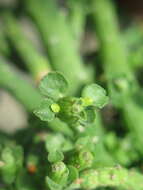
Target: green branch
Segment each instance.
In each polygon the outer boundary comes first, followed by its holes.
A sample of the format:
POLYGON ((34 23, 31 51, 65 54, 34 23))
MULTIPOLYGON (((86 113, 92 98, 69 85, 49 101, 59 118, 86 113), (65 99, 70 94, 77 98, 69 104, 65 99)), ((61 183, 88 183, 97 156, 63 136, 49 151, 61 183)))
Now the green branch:
POLYGON ((51 71, 51 67, 46 57, 45 57, 41 54, 38 51, 34 46, 27 38, 24 34, 19 23, 18 22, 11 13, 6 13, 4 16, 6 28, 5 29, 9 39, 11 40, 18 53, 19 53, 24 62, 34 78, 38 81, 46 74, 50 71, 51 71))
POLYGON ((108 168, 92 169, 86 170, 82 172, 81 173, 80 177, 71 185, 71 187, 73 186, 74 187, 70 189, 82 188, 83 189, 88 189, 88 190, 97 188, 98 187, 108 187, 106 186, 113 187, 120 187, 124 188, 128 190, 130 189, 137 190, 141 190, 143 189, 143 185, 142 180, 143 182, 143 177, 140 173, 133 171, 129 171, 123 168, 119 167, 115 167, 113 168, 108 168))
POLYGON ((37 90, 27 81, 22 78, 21 73, 19 73, 10 65, 6 64, 4 59, 1 56, 0 58, 0 86, 10 91, 25 107, 28 111, 32 111, 36 106, 41 99, 41 97, 37 90))
POLYGON ((85 27, 87 11, 86 8, 87 3, 84 0, 84 2, 80 0, 68 0, 69 15, 68 17, 70 18, 68 18, 70 23, 71 29, 73 33, 73 36, 79 48, 79 46, 80 42, 83 36, 85 27))
POLYGON ((87 82, 91 79, 91 75, 83 64, 81 59, 79 55, 71 32, 68 23, 66 23, 64 16, 60 13, 54 1, 55 0, 33 0, 29 0, 25 2, 26 4, 27 9, 32 17, 33 17, 40 31, 43 38, 43 40, 48 50, 51 60, 54 69, 63 73, 66 78, 68 79, 70 86, 69 91, 72 92, 77 92, 81 86, 87 82))
POLYGON ((7 42, 3 27, 4 26, 0 23, 1 30, 0 31, 0 52, 5 55, 9 55, 10 53, 10 49, 8 45, 8 42, 7 42))
POLYGON ((119 30, 118 21, 116 14, 115 9, 111 1, 112 0, 98 0, 94 1, 90 0, 93 2, 91 4, 93 8, 93 14, 94 18, 97 28, 97 32, 101 45, 100 51, 102 60, 104 64, 105 74, 106 75, 110 94, 113 104, 122 111, 124 120, 126 121, 126 125, 132 135, 137 141, 138 146, 136 146, 136 149, 143 153, 141 145, 143 143, 143 139, 140 134, 143 132, 142 124, 143 122, 143 111, 139 102, 138 101, 139 90, 139 86, 136 80, 128 62, 128 54, 125 47, 122 37, 119 30), (128 110, 128 106, 130 106, 130 110, 128 110))

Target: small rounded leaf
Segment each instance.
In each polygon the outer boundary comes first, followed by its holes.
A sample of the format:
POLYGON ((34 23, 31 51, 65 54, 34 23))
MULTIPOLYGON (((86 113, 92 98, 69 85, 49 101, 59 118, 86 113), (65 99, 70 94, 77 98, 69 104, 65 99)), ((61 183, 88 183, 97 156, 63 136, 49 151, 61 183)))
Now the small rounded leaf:
POLYGON ((38 108, 34 110, 34 114, 38 117, 43 121, 48 121, 48 122, 52 121, 55 117, 55 113, 51 110, 51 106, 53 103, 54 102, 50 99, 47 99, 43 100, 41 104, 38 108))
POLYGON ((59 161, 61 162, 57 162, 53 164, 52 164, 50 176, 52 180, 54 180, 56 183, 61 185, 64 186, 66 185, 68 179, 69 171, 67 167, 64 162, 63 162, 59 161))
POLYGON ((48 134, 48 135, 46 139, 45 146, 47 151, 50 152, 57 150, 61 150, 65 141, 65 140, 62 134, 48 134))
POLYGON ((90 137, 89 136, 86 136, 82 137, 78 138, 78 139, 75 144, 76 149, 80 150, 86 147, 87 147, 88 144, 90 144, 90 137))
POLYGON ((91 123, 94 122, 94 121, 96 117, 95 111, 93 107, 87 107, 89 108, 85 109, 86 117, 86 121, 87 123, 91 123))
POLYGON ((79 172, 78 172, 77 168, 73 167, 75 166, 69 165, 68 167, 69 171, 68 182, 69 184, 76 180, 79 176, 79 172))
POLYGON ((53 163, 61 161, 65 158, 64 157, 63 153, 59 150, 57 150, 49 152, 48 158, 49 162, 53 163))
POLYGON ((60 73, 54 72, 52 72, 50 73, 43 78, 40 83, 39 88, 41 92, 44 96, 46 96, 55 100, 57 100, 65 95, 68 87, 68 84, 65 78, 60 73))
POLYGON ((106 96, 106 92, 102 87, 98 85, 93 83, 94 84, 88 85, 83 89, 82 93, 82 97, 91 99, 93 100, 93 104, 91 104, 97 107, 100 108, 104 107, 104 105, 106 105, 108 101, 108 97, 106 96))
POLYGON ((47 176, 46 177, 46 184, 49 189, 50 190, 62 190, 62 186, 58 184, 51 179, 47 176))

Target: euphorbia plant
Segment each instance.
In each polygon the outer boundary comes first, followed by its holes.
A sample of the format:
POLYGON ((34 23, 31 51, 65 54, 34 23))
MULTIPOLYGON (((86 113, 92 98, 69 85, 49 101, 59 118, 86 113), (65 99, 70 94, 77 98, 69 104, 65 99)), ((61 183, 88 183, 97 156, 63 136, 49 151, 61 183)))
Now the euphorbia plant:
MULTIPOLYGON (((10 141, 5 140, 5 142, 0 148, 0 176, 2 180, 2 188, 8 190, 14 189, 17 190, 21 189, 32 190, 43 188, 49 190, 59 190, 90 189, 94 189, 98 187, 104 187, 108 186, 115 187, 122 187, 127 189, 131 188, 136 190, 142 190, 142 186, 143 176, 135 171, 129 171, 119 166, 114 166, 112 163, 110 167, 100 166, 95 164, 98 159, 99 155, 94 152, 98 143, 90 133, 84 133, 84 131, 91 131, 90 127, 96 119, 96 110, 103 107, 107 103, 108 99, 106 92, 103 88, 96 84, 91 84, 84 87, 79 98, 66 95, 66 90, 68 86, 68 83, 61 73, 53 72, 45 76, 41 81, 39 87, 44 97, 41 104, 34 112, 40 119, 49 123, 56 117, 68 124, 74 135, 69 138, 61 133, 57 133, 50 131, 46 131, 42 134, 33 134, 30 147, 26 147, 27 149, 25 157, 21 146, 18 146, 10 141), (41 154, 38 154, 40 150, 41 154)), ((94 129, 96 134, 96 124, 94 129)))
POLYGON ((64 77, 59 73, 56 72, 50 73, 42 79, 41 84, 40 82, 39 88, 41 92, 45 97, 41 103, 41 105, 34 112, 41 120, 50 122, 51 121, 57 116, 60 120, 65 122, 76 130, 79 126, 83 127, 88 123, 92 123, 94 120, 96 115, 95 112, 96 108, 101 108, 107 103, 108 99, 107 95, 106 97, 106 92, 103 88, 96 84, 91 84, 84 87, 81 94, 82 94, 80 98, 70 96, 66 94, 66 93, 68 89, 68 83, 64 77))
MULTIPOLYGON (((28 114, 29 119, 28 128, 20 130, 10 135, 0 132, 0 190, 76 190, 74 189, 87 190, 99 188, 106 190, 108 186, 115 189, 139 190, 143 190, 143 176, 137 170, 142 171, 142 156, 143 152, 142 145, 142 113, 143 113, 140 96, 141 90, 132 69, 142 63, 142 34, 134 30, 126 36, 127 45, 133 48, 133 52, 126 50, 121 34, 120 34, 115 11, 111 0, 74 0, 62 1, 62 4, 55 0, 26 0, 21 8, 23 13, 17 9, 5 8, 1 18, 5 21, 3 25, 5 33, 0 32, 0 50, 2 55, 0 58, 0 87, 10 92, 24 107, 28 114), (47 54, 45 54, 44 48, 40 49, 44 52, 39 51, 38 43, 32 42, 30 37, 24 23, 25 30, 21 30, 21 18, 25 20, 27 13, 26 22, 31 18, 38 29, 47 50, 47 54), (94 51, 92 56, 88 53, 83 52, 83 58, 79 53, 81 39, 89 50, 91 46, 85 42, 90 41, 91 33, 92 13, 96 23, 97 47, 94 47, 94 51), (109 86, 110 103, 109 107, 105 108, 105 115, 100 114, 100 110, 108 102, 108 98, 104 89, 100 86, 94 83, 88 84, 93 81, 93 72, 88 71, 88 65, 92 67, 96 59, 97 82, 109 86), (10 64, 6 64, 7 59, 21 68, 23 73, 29 71, 29 75, 39 82, 42 77, 46 75, 41 81, 39 85, 39 90, 29 78, 21 73, 19 69, 10 64), (101 61, 105 66, 97 65, 100 61, 97 58, 98 51, 102 57, 101 61), (82 57, 86 62, 91 64, 83 65, 82 57), (106 72, 101 77, 102 69, 106 72), (129 169, 122 168, 119 164, 125 166, 129 169), (111 116, 117 113, 118 118, 111 116), (134 63, 134 67, 130 68, 132 63, 134 63), (6 55, 6 59, 1 58, 6 55), (102 124, 102 115, 104 119, 102 124), (58 72, 50 72, 55 70, 58 72), (122 122, 123 118, 126 122, 122 122)), ((36 40, 39 34, 34 32, 36 40)), ((34 29, 31 25, 29 29, 34 29)))
MULTIPOLYGON (((97 169, 94 165, 96 158, 94 154, 94 149, 96 145, 93 140, 90 136, 82 136, 80 135, 88 125, 89 123, 92 124, 96 118, 96 109, 102 108, 108 101, 108 97, 107 97, 106 92, 102 87, 96 84, 91 84, 84 87, 81 93, 81 97, 73 97, 66 94, 66 91, 68 87, 68 83, 61 73, 53 72, 45 76, 41 81, 39 88, 44 97, 41 104, 34 112, 41 120, 45 121, 50 122, 56 117, 68 124, 74 132, 75 136, 72 140, 65 139, 61 141, 61 137, 53 135, 45 140, 46 144, 46 148, 48 153, 48 160, 50 164, 49 171, 48 175, 45 177, 46 183, 47 188, 51 190, 59 189, 58 190, 66 189, 66 190, 82 188, 83 189, 93 189, 97 187, 103 186, 120 186, 126 188, 132 187, 135 188, 135 181, 138 180, 138 187, 141 188, 141 183, 142 177, 140 174, 127 172, 129 171, 120 167, 102 167, 97 169), (132 176, 136 180, 132 182, 128 178, 132 176)), ((95 130, 96 132, 96 125, 95 130)))

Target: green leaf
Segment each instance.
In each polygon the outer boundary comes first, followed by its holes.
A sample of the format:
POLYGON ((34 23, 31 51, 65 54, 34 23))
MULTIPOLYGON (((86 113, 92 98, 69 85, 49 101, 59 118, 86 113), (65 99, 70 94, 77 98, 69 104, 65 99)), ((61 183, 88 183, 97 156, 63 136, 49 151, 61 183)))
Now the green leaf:
POLYGON ((52 164, 50 176, 52 180, 53 180, 58 184, 62 185, 64 187, 67 183, 69 172, 68 168, 67 167, 64 162, 60 161, 61 162, 57 162, 53 164, 52 164))
POLYGON ((88 136, 84 136, 86 137, 82 137, 78 138, 78 139, 75 144, 76 149, 80 150, 88 146, 90 143, 91 138, 88 136))
POLYGON ((76 180, 79 176, 79 172, 78 171, 74 166, 70 165, 68 167, 69 171, 68 182, 69 184, 76 180))
POLYGON ((50 190, 62 190, 62 186, 56 183, 51 179, 47 176, 46 179, 46 184, 50 190))
POLYGON ((95 111, 93 107, 87 107, 89 108, 85 109, 86 117, 87 122, 90 123, 94 122, 96 116, 95 111))
POLYGON ((34 177, 28 174, 26 170, 27 169, 24 169, 20 172, 22 173, 19 173, 15 181, 15 188, 21 190, 35 190, 36 188, 37 183, 34 182, 34 177))
POLYGON ((94 84, 88 85, 83 89, 82 93, 82 97, 86 98, 91 99, 93 103, 91 104, 93 105, 99 108, 100 108, 104 107, 105 103, 106 105, 108 101, 108 97, 106 96, 106 92, 102 87, 98 85, 93 83, 94 84))
POLYGON ((2 162, 3 160, 4 164, 0 169, 0 173, 2 174, 2 178, 5 183, 10 184, 14 182, 16 176, 16 172, 17 168, 16 165, 16 161, 14 157, 12 149, 9 147, 5 147, 7 148, 4 148, 1 154, 2 162))
POLYGON ((56 72, 52 72, 54 73, 50 73, 44 77, 41 81, 39 86, 40 90, 43 95, 53 99, 56 100, 57 100, 65 95, 68 87, 68 84, 66 80, 63 76, 63 75, 60 74, 56 72))
POLYGON ((51 105, 53 104, 53 100, 49 99, 46 99, 42 101, 40 106, 36 109, 34 110, 34 114, 39 117, 42 121, 46 121, 50 122, 51 121, 55 118, 55 114, 51 109, 51 105))
POLYGON ((15 157, 17 169, 21 169, 23 165, 24 154, 23 149, 22 147, 17 145, 17 146, 14 147, 13 152, 14 157, 15 157))
POLYGON ((92 153, 87 149, 88 150, 84 149, 80 151, 79 154, 78 158, 79 160, 79 166, 80 166, 79 170, 82 170, 86 168, 90 168, 92 166, 94 158, 92 153))
POLYGON ((61 151, 62 147, 62 146, 65 140, 63 136, 61 135, 63 134, 56 134, 52 135, 54 134, 49 134, 46 139, 46 144, 45 142, 46 150, 49 152, 51 152, 55 150, 59 150, 60 149, 61 151))
POLYGON ((49 152, 48 158, 49 162, 53 163, 61 161, 64 159, 64 155, 63 155, 62 151, 58 150, 53 151, 49 152))

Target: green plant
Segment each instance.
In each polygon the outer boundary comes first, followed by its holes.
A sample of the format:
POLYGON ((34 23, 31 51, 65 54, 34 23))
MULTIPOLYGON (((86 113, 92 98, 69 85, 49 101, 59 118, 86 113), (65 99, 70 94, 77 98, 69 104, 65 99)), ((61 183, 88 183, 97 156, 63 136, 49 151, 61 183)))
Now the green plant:
POLYGON ((39 108, 34 112, 41 120, 46 121, 51 121, 56 117, 65 122, 70 126, 75 128, 75 129, 80 126, 82 127, 88 123, 92 123, 94 121, 95 117, 95 108, 102 108, 107 102, 108 98, 107 98, 105 90, 96 84, 92 84, 85 87, 82 91, 82 97, 78 98, 67 96, 66 93, 68 89, 68 84, 67 82, 61 74, 55 73, 48 73, 50 74, 43 78, 41 83, 39 87, 42 94, 46 97, 42 102, 39 108))
POLYGON ((92 80, 92 77, 90 72, 88 72, 89 69, 83 65, 81 57, 79 55, 77 48, 77 44, 74 39, 73 36, 72 32, 70 30, 70 26, 68 25, 64 15, 60 12, 56 3, 56 2, 49 0, 50 1, 45 0, 39 1, 40 0, 32 1, 34 0, 26 1, 25 2, 26 9, 31 16, 34 20, 37 25, 42 37, 44 43, 48 51, 49 51, 50 59, 55 70, 59 71, 66 76, 69 83, 69 92, 72 93, 76 93, 77 91, 82 85, 87 83, 92 80), (74 69, 74 72, 70 72, 73 71, 74 69), (48 21, 48 26, 47 24, 48 21))
MULTIPOLYGON (((120 10, 118 16, 115 6, 119 6, 116 1, 108 0, 61 0, 26 0, 17 2, 15 8, 11 4, 3 6, 0 2, 1 13, 0 16, 0 23, 1 27, 0 36, 0 190, 96 190, 143 190, 142 159, 143 151, 142 146, 143 142, 142 137, 143 130, 142 123, 143 107, 141 75, 142 70, 142 47, 143 35, 141 22, 127 17, 120 10), (1 130, 1 125, 9 129, 14 118, 9 119, 10 112, 8 100, 5 105, 5 97, 1 96, 1 89, 11 94, 23 107, 26 112, 27 123, 25 128, 14 131, 11 135, 1 130), (85 46, 87 50, 86 54, 83 50, 85 46), (107 87, 109 98, 107 95, 105 88, 107 87), (95 31, 95 40, 92 35, 95 31), (90 44, 92 48, 92 53, 90 50, 90 44)), ((17 114, 13 117, 17 118, 17 114)))
POLYGON ((46 74, 50 71, 51 71, 51 67, 46 57, 40 53, 38 51, 25 35, 23 31, 21 30, 21 26, 14 17, 12 13, 8 12, 6 14, 5 12, 4 18, 6 25, 5 29, 8 37, 11 41, 21 57, 24 61, 28 69, 31 73, 33 77, 36 81, 38 81, 46 74))
MULTIPOLYGON (((136 186, 135 182, 131 182, 129 178, 130 174, 126 169, 115 167, 93 169, 95 160, 93 151, 92 146, 95 144, 91 140, 89 136, 80 137, 80 135, 76 135, 74 139, 76 143, 75 143, 71 149, 64 153, 63 147, 57 137, 55 139, 57 143, 54 142, 51 138, 46 141, 46 146, 48 153, 48 161, 52 164, 50 176, 46 176, 46 183, 50 190, 59 189, 64 189, 62 188, 71 189, 81 188, 86 189, 92 189, 101 186, 113 186, 134 187, 136 186), (66 188, 67 184, 70 187, 66 188)), ((108 98, 107 98, 105 90, 96 84, 92 84, 85 87, 82 91, 82 97, 78 98, 72 97, 68 97, 66 94, 68 83, 62 75, 58 73, 50 73, 43 78, 41 82, 39 87, 42 94, 46 97, 41 104, 34 112, 41 120, 51 122, 54 117, 59 117, 59 119, 67 123, 73 130, 75 132, 80 134, 82 130, 86 127, 88 123, 92 123, 96 119, 95 114, 96 108, 102 108, 107 102, 108 98)), ((139 174, 138 183, 138 188, 142 188, 142 177, 139 174)), ((135 172, 134 176, 138 176, 135 172)))
POLYGON ((121 114, 122 114, 128 130, 130 131, 131 138, 139 142, 135 146, 136 150, 142 154, 142 146, 140 146, 142 143, 142 129, 143 131, 142 124, 142 116, 143 112, 140 102, 142 105, 142 98, 138 100, 139 95, 141 91, 137 80, 129 63, 128 53, 121 34, 119 29, 116 12, 111 0, 99 0, 95 1, 91 1, 93 6, 93 17, 96 23, 97 28, 97 32, 101 45, 100 49, 101 59, 104 64, 104 69, 108 87, 111 99, 114 106, 121 110, 121 114), (137 125, 134 121, 138 121, 137 125), (102 11, 105 14, 101 14, 102 11), (135 126, 138 125, 138 127, 135 126))

